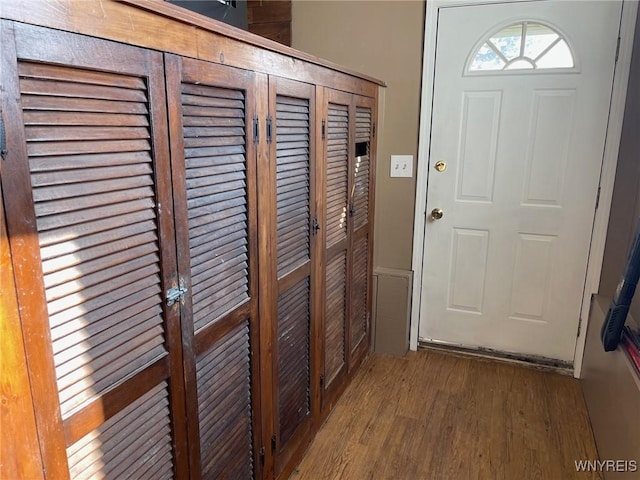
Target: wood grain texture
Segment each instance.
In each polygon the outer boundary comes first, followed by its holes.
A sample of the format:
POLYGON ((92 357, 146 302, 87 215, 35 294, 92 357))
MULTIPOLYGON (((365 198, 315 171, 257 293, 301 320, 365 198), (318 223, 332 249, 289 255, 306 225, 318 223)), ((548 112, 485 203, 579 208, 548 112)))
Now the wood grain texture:
POLYGON ((16 478, 43 479, 42 461, 39 453, 38 440, 25 352, 21 328, 5 219, 4 204, 0 186, 0 350, 1 354, 0 369, 0 449, 0 478, 16 478))
POLYGON ((262 475, 257 454, 261 446, 260 395, 252 395, 260 386, 257 309, 257 270, 256 153, 253 138, 254 105, 256 92, 253 73, 179 57, 166 55, 172 154, 174 194, 180 277, 190 286, 191 293, 181 305, 183 346, 187 395, 190 470, 192 478, 230 478, 262 475))
POLYGON ((197 362, 198 399, 199 415, 201 464, 202 478, 251 478, 253 474, 252 422, 251 403, 251 354, 249 342, 249 325, 246 321, 214 344, 211 349, 200 357, 197 362))
POLYGON ((247 2, 247 15, 248 31, 255 34, 282 44, 287 46, 291 46, 291 12, 292 4, 291 0, 273 0, 269 1, 263 0, 255 0, 247 2))
POLYGON ((479 360, 431 351, 421 350, 401 358, 375 354, 357 375, 316 437, 302 462, 291 476, 291 480, 348 479, 422 479, 455 480, 599 479, 598 474, 576 473, 574 460, 598 458, 584 402, 578 381, 566 376, 489 360, 479 360))
MULTIPOLYGON (((28 116, 24 119, 27 150, 34 157, 32 145, 37 145, 37 155, 52 171, 45 173, 32 172, 31 180, 38 232, 47 234, 41 241, 41 255, 62 418, 67 418, 84 403, 94 399, 118 380, 128 376, 165 353, 159 270, 158 230, 145 224, 154 217, 154 185, 151 153, 147 150, 137 152, 140 163, 112 166, 103 161, 100 167, 58 170, 56 153, 61 142, 69 141, 79 156, 106 149, 107 140, 152 137, 148 127, 88 127, 84 125, 58 125, 57 110, 41 112, 40 126, 32 126, 28 116), (129 216, 139 214, 141 222, 136 224, 129 219, 122 220, 116 230, 105 230, 101 224, 108 217, 116 219, 118 214, 129 216)), ((142 107, 148 104, 146 86, 136 77, 21 61, 18 65, 22 98, 52 96, 136 102, 142 107), (127 88, 108 84, 116 79, 127 88), (104 86, 80 83, 89 79, 104 86)), ((105 118, 118 115, 102 113, 105 118)))
MULTIPOLYGON (((165 2, 154 0, 126 0, 135 6, 111 0, 0 0, 0 15, 5 18, 113 40, 214 62, 324 85, 373 97, 382 82, 272 41, 165 2)), ((74 55, 82 55, 83 51, 77 50, 74 55)), ((121 61, 122 57, 114 55, 114 59, 121 61)), ((107 57, 95 57, 103 61, 107 57)))
POLYGON ((166 382, 162 382, 126 407, 95 430, 90 432, 67 449, 71 477, 75 479, 110 478, 173 479, 172 441, 169 405, 169 395, 166 382))
POLYGON ((309 100, 279 95, 277 95, 275 118, 277 172, 276 177, 278 278, 282 278, 310 260, 311 255, 310 236, 310 213, 311 208, 310 201, 310 123, 309 100))

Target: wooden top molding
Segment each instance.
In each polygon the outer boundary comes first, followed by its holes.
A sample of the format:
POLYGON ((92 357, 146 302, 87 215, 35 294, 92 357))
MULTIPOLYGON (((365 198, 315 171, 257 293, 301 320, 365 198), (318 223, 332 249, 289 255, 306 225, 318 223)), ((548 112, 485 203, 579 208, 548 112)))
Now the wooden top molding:
POLYGON ((0 16, 5 19, 94 36, 208 61, 339 89, 367 96, 376 96, 378 86, 387 86, 384 82, 338 65, 196 13, 159 0, 0 0, 0 16), (247 46, 260 47, 255 49, 247 46))

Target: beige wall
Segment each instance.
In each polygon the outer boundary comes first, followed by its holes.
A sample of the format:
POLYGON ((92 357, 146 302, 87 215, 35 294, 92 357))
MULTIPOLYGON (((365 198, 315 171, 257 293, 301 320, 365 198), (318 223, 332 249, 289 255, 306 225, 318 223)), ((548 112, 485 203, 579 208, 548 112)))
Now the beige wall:
POLYGON ((412 246, 416 165, 414 161, 414 179, 390 178, 390 154, 410 154, 417 158, 419 110, 424 14, 424 3, 420 1, 318 1, 294 0, 292 8, 292 47, 310 53, 385 81, 389 87, 381 91, 382 103, 379 111, 378 162, 377 173, 374 266, 410 270, 412 246))

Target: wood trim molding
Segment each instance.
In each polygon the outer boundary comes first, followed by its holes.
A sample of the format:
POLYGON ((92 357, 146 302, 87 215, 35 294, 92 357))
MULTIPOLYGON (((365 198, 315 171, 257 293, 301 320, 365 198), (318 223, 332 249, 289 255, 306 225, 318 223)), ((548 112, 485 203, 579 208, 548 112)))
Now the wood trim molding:
POLYGON ((212 32, 252 45, 271 51, 295 58, 371 82, 381 86, 386 86, 385 82, 312 55, 297 50, 293 48, 248 32, 244 30, 162 1, 156 0, 115 0, 117 1, 138 8, 144 9, 160 15, 212 32))

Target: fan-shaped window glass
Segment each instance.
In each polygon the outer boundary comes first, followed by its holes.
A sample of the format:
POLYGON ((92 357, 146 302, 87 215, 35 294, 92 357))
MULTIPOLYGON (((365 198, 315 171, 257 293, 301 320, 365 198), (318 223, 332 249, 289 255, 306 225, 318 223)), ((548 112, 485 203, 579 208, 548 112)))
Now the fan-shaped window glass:
POLYGON ((494 34, 482 44, 471 61, 468 70, 473 72, 509 70, 540 69, 573 68, 575 64, 571 50, 562 35, 552 28, 544 24, 532 22, 521 22, 507 27, 494 34))

